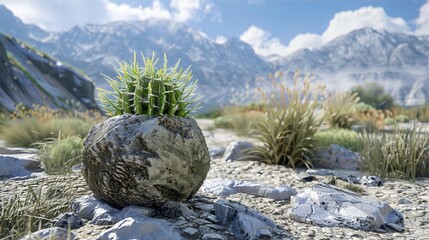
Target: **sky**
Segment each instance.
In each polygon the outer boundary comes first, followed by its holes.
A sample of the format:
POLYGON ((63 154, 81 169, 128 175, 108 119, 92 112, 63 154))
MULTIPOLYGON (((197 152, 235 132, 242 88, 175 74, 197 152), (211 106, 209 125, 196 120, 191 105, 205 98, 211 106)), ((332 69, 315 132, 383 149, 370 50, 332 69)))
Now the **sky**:
POLYGON ((221 44, 229 38, 235 37, 251 45, 257 53, 263 56, 278 55, 285 56, 299 49, 306 48, 315 49, 335 38, 354 30, 366 27, 416 35, 429 35, 429 0, 150 0, 4 0, 0 0, 0 4, 4 5, 24 22, 37 25, 45 30, 54 31, 66 31, 74 26, 90 23, 101 24, 113 21, 130 20, 144 20, 150 18, 162 18, 182 22, 201 32, 211 39, 221 44))

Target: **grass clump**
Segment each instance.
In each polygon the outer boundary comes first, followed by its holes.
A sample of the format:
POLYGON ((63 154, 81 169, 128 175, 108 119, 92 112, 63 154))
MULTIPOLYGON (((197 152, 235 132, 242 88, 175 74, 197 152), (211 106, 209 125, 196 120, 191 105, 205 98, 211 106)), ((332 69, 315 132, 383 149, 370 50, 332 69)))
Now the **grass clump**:
POLYGON ((29 232, 33 232, 38 230, 46 224, 51 222, 56 217, 60 214, 66 212, 73 197, 71 187, 61 183, 62 182, 47 182, 46 181, 35 184, 29 184, 24 188, 12 194, 5 196, 2 195, 0 199, 0 239, 19 239, 29 232))
POLYGON ((360 145, 358 136, 357 132, 351 130, 343 129, 326 129, 328 130, 319 131, 315 134, 314 138, 315 142, 315 148, 328 148, 332 144, 340 145, 352 151, 358 151, 360 145))
POLYGON ((63 139, 56 139, 51 141, 45 142, 38 144, 39 150, 38 154, 39 158, 43 165, 44 169, 47 174, 58 174, 68 172, 70 172, 72 166, 81 163, 82 159, 83 143, 83 139, 79 137, 75 136, 71 136, 63 139))
POLYGON ((357 106, 359 101, 359 98, 356 93, 340 92, 335 92, 328 95, 325 101, 324 105, 324 109, 326 116, 325 121, 333 128, 341 128, 350 129, 352 125, 356 122, 355 115, 357 110, 357 106))
POLYGON ((192 73, 189 68, 185 70, 179 67, 179 60, 173 68, 168 68, 168 61, 164 53, 164 63, 162 68, 155 68, 158 60, 154 60, 154 56, 150 58, 142 56, 144 67, 140 67, 136 58, 136 54, 134 54, 134 60, 130 63, 122 62, 117 70, 118 75, 116 79, 111 78, 106 76, 106 79, 114 91, 99 89, 99 97, 104 108, 108 115, 115 116, 123 114, 140 114, 157 116, 159 115, 180 116, 185 117, 194 110, 196 101, 193 94, 197 81, 192 82, 192 73))
POLYGON ((303 79, 300 78, 299 72, 295 73, 293 86, 288 88, 281 72, 277 72, 273 75, 269 74, 272 88, 268 90, 260 89, 267 111, 263 119, 254 124, 256 137, 263 145, 247 150, 247 154, 246 159, 262 161, 271 164, 278 164, 293 168, 301 166, 312 167, 311 160, 314 136, 323 120, 323 115, 315 111, 320 107, 318 100, 324 93, 324 85, 316 84, 311 83, 308 75, 303 79))
POLYGON ((419 131, 415 125, 405 130, 400 130, 396 127, 392 133, 383 133, 373 134, 364 132, 359 136, 361 144, 360 150, 362 169, 369 171, 371 174, 380 176, 382 178, 393 178, 410 179, 414 181, 418 174, 427 172, 428 168, 427 164, 429 156, 429 152, 428 148, 429 144, 429 132, 425 132, 419 131))

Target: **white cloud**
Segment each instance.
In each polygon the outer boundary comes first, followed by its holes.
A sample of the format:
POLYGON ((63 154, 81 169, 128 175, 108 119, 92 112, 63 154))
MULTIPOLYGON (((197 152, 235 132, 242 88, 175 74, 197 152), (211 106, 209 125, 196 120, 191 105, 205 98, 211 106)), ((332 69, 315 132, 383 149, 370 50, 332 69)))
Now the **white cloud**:
MULTIPOLYGON (((376 29, 384 29, 393 32, 409 32, 410 30, 405 21, 401 18, 393 18, 387 15, 383 8, 370 6, 351 11, 345 11, 337 13, 329 23, 328 27, 321 35, 309 33, 299 34, 290 41, 288 45, 283 44, 278 38, 272 37, 270 33, 260 28, 251 25, 240 37, 241 40, 248 43, 254 48, 256 53, 263 56, 276 55, 285 56, 299 49, 308 48, 312 49, 321 47, 321 46, 337 37, 358 29, 369 27, 376 29)), ((426 28, 429 32, 429 5, 427 3, 425 19, 427 26, 426 28)))
POLYGON ((26 23, 30 23, 38 25, 47 30, 59 31, 68 29, 76 25, 91 23, 98 24, 114 21, 125 20, 144 20, 150 18, 156 18, 169 19, 181 22, 193 21, 206 14, 213 13, 213 5, 207 0, 170 0, 169 6, 165 6, 161 0, 157 0, 151 1, 151 5, 147 6, 139 6, 135 7, 127 4, 117 4, 109 0, 75 0, 71 1, 65 0, 22 0, 18 1, 14 0, 0 0, 0 4, 4 4, 8 8, 12 10, 16 15, 26 23))
POLYGON ((415 33, 419 35, 425 35, 429 34, 429 0, 420 8, 419 13, 420 13, 419 16, 416 21, 416 28, 415 33))
POLYGON ((404 19, 400 18, 393 18, 387 15, 383 8, 377 7, 364 7, 357 10, 351 11, 338 12, 330 22, 328 27, 322 35, 324 43, 337 37, 348 33, 354 30, 369 27, 376 29, 382 29, 387 30, 393 32, 407 32, 410 30, 404 19))
POLYGON ((251 45, 257 54, 264 56, 268 56, 274 54, 280 54, 288 51, 287 46, 283 45, 279 38, 272 37, 270 33, 262 29, 252 25, 240 36, 240 40, 241 40, 251 45))

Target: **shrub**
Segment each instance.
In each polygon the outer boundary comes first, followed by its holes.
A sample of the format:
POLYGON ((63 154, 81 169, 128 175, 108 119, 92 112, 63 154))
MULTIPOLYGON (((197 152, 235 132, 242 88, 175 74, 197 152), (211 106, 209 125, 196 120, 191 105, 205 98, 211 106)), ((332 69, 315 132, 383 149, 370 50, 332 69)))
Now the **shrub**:
POLYGON ((395 116, 395 118, 396 122, 401 123, 408 123, 410 119, 409 118, 408 116, 404 115, 399 115, 395 116))
POLYGON ((384 125, 387 125, 388 126, 396 124, 396 120, 394 118, 388 117, 389 118, 385 118, 384 121, 384 125))
POLYGON ((244 107, 230 107, 226 109, 228 110, 223 109, 223 116, 218 117, 214 121, 215 127, 220 128, 225 128, 234 130, 237 134, 248 134, 251 130, 251 125, 259 120, 264 116, 263 112, 255 110, 252 110, 252 108, 244 107))
POLYGON ((34 144, 45 140, 45 139, 62 137, 75 136, 85 137, 90 129, 90 124, 79 119, 56 119, 45 122, 41 122, 40 120, 33 118, 22 118, 24 119, 19 119, 7 121, 3 126, 0 126, 0 135, 3 140, 5 140, 7 145, 19 147, 30 147, 34 144))
POLYGON ((117 80, 106 76, 106 79, 114 91, 99 89, 99 97, 104 108, 108 115, 114 116, 124 114, 165 115, 174 116, 186 116, 195 109, 195 104, 197 100, 193 96, 193 92, 197 82, 191 82, 192 77, 192 73, 189 68, 184 71, 179 68, 179 60, 173 68, 168 68, 166 55, 164 53, 164 63, 162 68, 155 68, 158 60, 154 60, 154 56, 150 58, 143 57, 144 67, 139 67, 135 53, 134 60, 129 64, 125 62, 120 63, 120 67, 116 70, 118 74, 117 80))
POLYGON ((355 86, 352 90, 352 92, 357 93, 357 96, 361 99, 359 100, 374 107, 377 109, 381 109, 384 110, 388 109, 392 109, 394 102, 392 96, 384 92, 384 88, 376 83, 369 82, 362 85, 355 86))
POLYGON ((397 128, 394 129, 393 133, 385 133, 374 134, 363 132, 359 137, 362 144, 360 148, 360 152, 362 159, 362 169, 369 171, 372 174, 380 176, 382 178, 388 177, 395 178, 406 178, 415 180, 417 172, 420 171, 425 172, 426 167, 426 161, 429 156, 428 152, 429 138, 429 132, 418 132, 416 125, 404 131, 401 131, 397 128))
POLYGON ((29 183, 25 188, 20 191, 0 198, 0 239, 18 239, 29 232, 33 232, 48 223, 58 215, 67 211, 73 196, 70 186, 68 186, 62 182, 49 180, 50 181, 44 181, 35 186, 29 183))
POLYGON ((1 138, 5 141, 7 145, 18 147, 29 147, 33 144, 37 142, 41 141, 46 138, 53 137, 53 133, 52 133, 50 128, 45 124, 36 119, 32 118, 27 118, 23 119, 19 119, 11 121, 8 121, 0 127, 0 134, 1 138))
POLYGON ((313 141, 313 137, 323 120, 323 115, 315 113, 319 105, 317 101, 324 90, 324 86, 317 84, 311 84, 308 75, 301 81, 298 71, 295 77, 294 85, 291 87, 286 87, 284 82, 282 82, 283 74, 277 71, 274 75, 270 74, 272 91, 260 89, 264 102, 267 107, 267 112, 264 118, 254 124, 256 137, 264 145, 247 150, 245 158, 248 159, 262 161, 271 164, 280 164, 289 167, 307 166, 308 167, 312 166, 310 159, 312 155, 313 141))
POLYGON ((326 120, 331 127, 336 128, 343 128, 350 129, 352 125, 356 122, 355 115, 357 110, 357 106, 359 99, 356 93, 332 93, 327 96, 324 105, 324 109, 326 116, 326 120))
POLYGON ((38 144, 39 149, 38 155, 40 160, 43 164, 46 174, 57 174, 71 171, 71 166, 81 163, 81 156, 83 149, 83 142, 82 138, 76 136, 72 136, 62 139, 58 139, 38 144))
POLYGON ((358 135, 355 131, 343 129, 329 129, 327 130, 319 131, 315 134, 314 138, 315 142, 315 148, 327 148, 332 144, 336 144, 344 147, 352 151, 358 151, 359 149, 359 142, 358 135))

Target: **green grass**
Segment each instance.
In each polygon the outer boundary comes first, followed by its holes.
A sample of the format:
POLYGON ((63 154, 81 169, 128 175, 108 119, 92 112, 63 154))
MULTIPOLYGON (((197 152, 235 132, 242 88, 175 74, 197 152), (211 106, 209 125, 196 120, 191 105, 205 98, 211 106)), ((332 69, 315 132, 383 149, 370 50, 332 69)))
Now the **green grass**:
POLYGON ((40 143, 36 146, 39 147, 38 156, 43 165, 44 169, 46 173, 52 175, 64 173, 71 171, 71 167, 77 164, 80 164, 82 160, 83 143, 83 139, 79 137, 75 136, 71 136, 63 139, 57 139, 40 143))
POLYGON ((34 118, 24 118, 20 119, 10 120, 0 126, 0 135, 1 139, 5 140, 6 144, 10 146, 21 147, 32 147, 36 143, 44 141, 45 139, 62 137, 75 136, 86 137, 91 126, 90 124, 80 119, 54 119, 47 122, 43 122, 34 118))
POLYGON ((48 181, 44 181, 36 185, 34 184, 29 184, 24 188, 11 194, 2 196, 0 199, 0 239, 6 239, 10 240, 19 239, 28 233, 36 231, 52 220, 60 214, 67 211, 73 198, 71 187, 58 180, 56 182, 48 181))
POLYGON ((323 94, 324 86, 311 83, 307 75, 302 81, 296 74, 292 88, 285 85, 282 73, 277 72, 273 75, 270 75, 272 89, 267 91, 261 90, 267 113, 264 118, 254 124, 256 137, 263 145, 245 151, 246 153, 245 159, 261 161, 270 164, 278 164, 293 168, 302 166, 311 167, 311 160, 314 140, 314 136, 323 121, 323 115, 316 114, 316 110, 319 106, 317 100, 323 94))
POLYGON ((364 132, 359 136, 361 143, 360 150, 362 169, 369 171, 370 174, 379 176, 382 178, 395 178, 415 180, 416 176, 428 172, 428 164, 429 152, 428 148, 429 144, 429 132, 421 132, 415 125, 405 130, 394 129, 392 133, 387 133, 387 132, 375 134, 364 132))
POLYGON ((344 129, 326 129, 328 130, 319 131, 315 134, 314 138, 315 142, 315 148, 320 148, 324 149, 328 148, 332 144, 334 144, 342 146, 352 151, 358 151, 360 145, 358 135, 355 131, 344 129))

